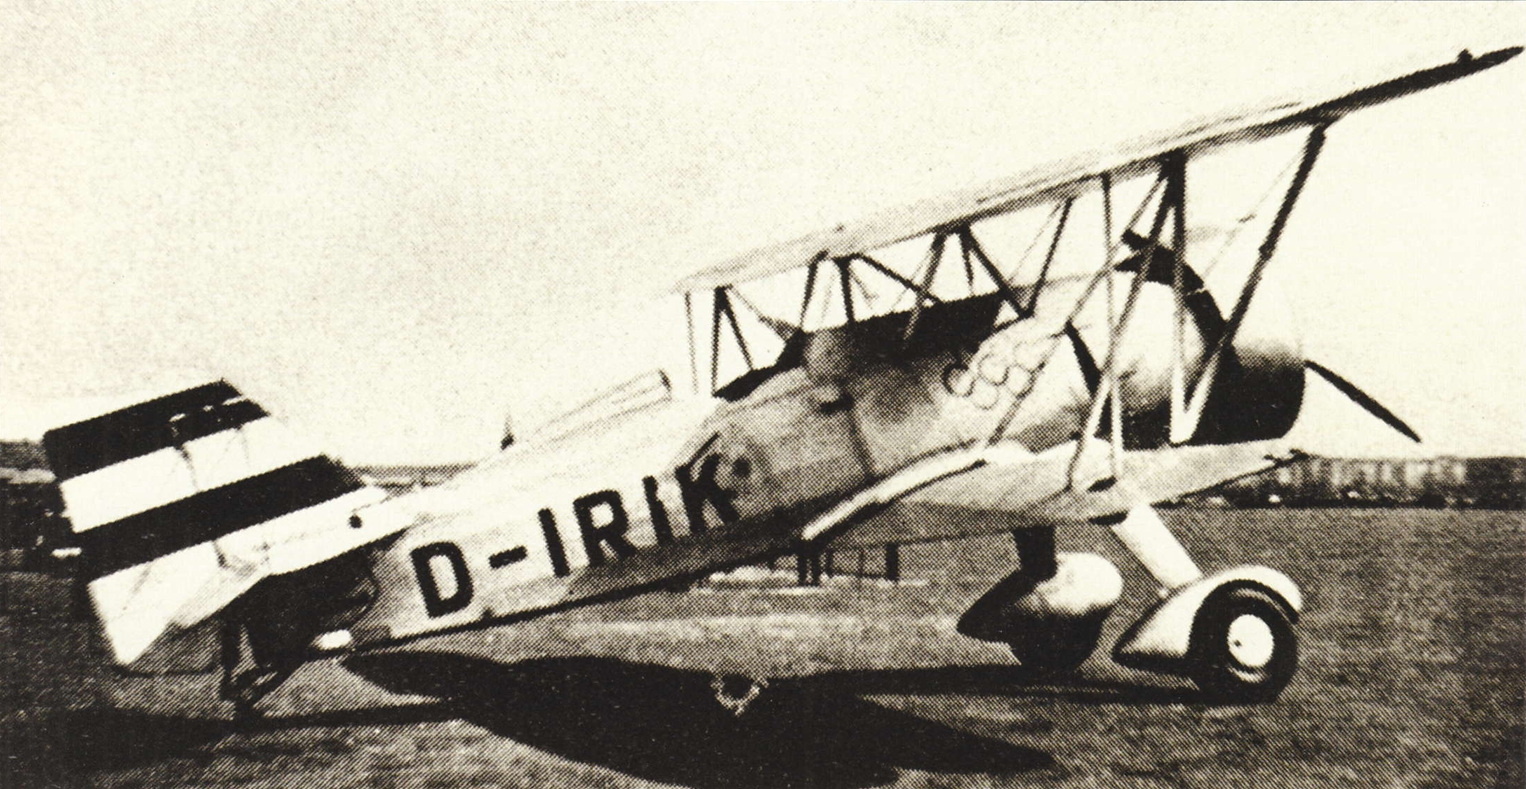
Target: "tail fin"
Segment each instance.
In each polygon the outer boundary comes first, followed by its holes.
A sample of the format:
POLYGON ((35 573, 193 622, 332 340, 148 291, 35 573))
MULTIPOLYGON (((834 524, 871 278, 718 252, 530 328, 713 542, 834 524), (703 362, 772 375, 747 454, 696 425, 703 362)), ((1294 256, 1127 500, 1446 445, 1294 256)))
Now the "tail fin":
POLYGON ((310 450, 262 408, 225 381, 217 380, 47 432, 42 440, 81 550, 80 571, 117 663, 132 665, 153 648, 216 614, 261 579, 310 566, 386 536, 380 528, 355 528, 354 511, 387 497, 380 489, 367 486, 339 462, 310 450))

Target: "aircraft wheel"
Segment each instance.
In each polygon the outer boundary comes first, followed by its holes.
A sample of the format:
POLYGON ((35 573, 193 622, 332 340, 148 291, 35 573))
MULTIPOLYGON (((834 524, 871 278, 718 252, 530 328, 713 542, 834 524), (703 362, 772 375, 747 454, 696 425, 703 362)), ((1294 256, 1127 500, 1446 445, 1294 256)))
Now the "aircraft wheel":
POLYGON ((1009 647, 1024 669, 1043 675, 1060 675, 1074 673, 1094 651, 1100 637, 1102 625, 1108 612, 1104 611, 1101 616, 1088 617, 1086 621, 1068 623, 1057 627, 1039 637, 1009 642, 1009 647))
POLYGON ((1208 596, 1195 618, 1191 638, 1191 677, 1211 701, 1222 703, 1260 703, 1275 700, 1297 669, 1297 636, 1284 608, 1275 597, 1257 588, 1235 587, 1208 596))

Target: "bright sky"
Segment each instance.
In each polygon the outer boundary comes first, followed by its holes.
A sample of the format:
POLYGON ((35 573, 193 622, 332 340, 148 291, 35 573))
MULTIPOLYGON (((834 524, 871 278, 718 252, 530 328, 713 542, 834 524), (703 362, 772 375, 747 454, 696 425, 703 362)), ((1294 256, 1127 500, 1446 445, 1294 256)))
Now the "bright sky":
MULTIPOLYGON (((681 308, 661 294, 679 275, 753 247, 1179 123, 1190 117, 1418 56, 1442 62, 1458 52, 1526 43, 1526 6, 1512 4, 1170 5, 587 5, 458 2, 347 6, 6 4, 0 16, 0 434, 35 436, 70 405, 204 370, 228 378, 343 458, 358 462, 425 462, 480 457, 495 447, 506 407, 525 428, 614 381, 665 363, 682 377, 681 308)), ((1337 454, 1526 453, 1526 62, 1522 61, 1349 118, 1337 124, 1275 262, 1304 328, 1307 354, 1355 380, 1413 424, 1429 442, 1417 450, 1314 380, 1298 436, 1306 449, 1337 454)))

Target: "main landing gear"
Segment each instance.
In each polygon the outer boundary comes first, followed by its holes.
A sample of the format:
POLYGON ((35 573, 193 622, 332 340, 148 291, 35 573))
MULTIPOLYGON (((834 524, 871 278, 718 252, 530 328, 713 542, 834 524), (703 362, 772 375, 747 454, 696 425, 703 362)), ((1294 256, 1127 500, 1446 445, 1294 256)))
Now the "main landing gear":
POLYGON ((1122 579, 1115 567, 1103 557, 1093 554, 1070 553, 1056 554, 1053 528, 1037 528, 1013 532, 1021 567, 990 590, 963 615, 956 626, 959 633, 977 639, 1007 644, 1022 667, 1038 675, 1071 674, 1091 655, 1100 637, 1103 624, 1122 594, 1122 579))
POLYGON ((1188 674, 1210 700, 1230 702, 1262 702, 1274 700, 1291 679, 1297 667, 1297 639, 1289 615, 1280 600, 1263 589, 1232 584, 1217 589, 1206 598, 1194 621, 1187 658, 1188 674))
POLYGON ((221 653, 223 671, 219 696, 233 704, 237 719, 258 718, 257 704, 275 690, 309 658, 318 636, 344 630, 357 621, 377 598, 377 586, 370 574, 370 560, 365 550, 355 550, 297 572, 266 578, 224 611, 221 653))
MULTIPOLYGON (((1274 700, 1293 677, 1297 666, 1297 640, 1294 624, 1303 601, 1297 586, 1282 573, 1264 566, 1244 565, 1204 576, 1151 507, 1142 507, 1105 523, 1159 584, 1163 599, 1124 632, 1112 650, 1114 660, 1127 667, 1187 677, 1201 688, 1205 699, 1217 703, 1256 703, 1274 700)), ((1008 645, 1022 666, 1044 677, 1074 672, 1096 648, 1103 624, 1121 596, 1122 580, 1115 566, 1099 554, 1055 552, 1053 528, 1035 528, 1014 532, 1020 568, 978 599, 961 618, 957 626, 960 634, 1008 645)))
POLYGON ((1111 527, 1114 533, 1160 585, 1163 599, 1126 630, 1113 649, 1113 658, 1123 666, 1184 676, 1199 686, 1207 700, 1217 703, 1260 703, 1275 700, 1292 678, 1297 668, 1297 639, 1294 627, 1303 599, 1297 585, 1282 572, 1260 565, 1241 565, 1204 576, 1151 507, 1141 507, 1111 527))

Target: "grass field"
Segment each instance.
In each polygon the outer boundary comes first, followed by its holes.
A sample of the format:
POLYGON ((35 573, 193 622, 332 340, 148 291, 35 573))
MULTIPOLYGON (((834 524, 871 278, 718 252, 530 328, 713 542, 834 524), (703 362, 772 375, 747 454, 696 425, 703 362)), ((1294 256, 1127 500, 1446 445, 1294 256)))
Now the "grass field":
MULTIPOLYGON (((1206 568, 1253 560, 1281 568, 1303 584, 1309 605, 1300 626, 1302 670, 1278 702, 1258 707, 1207 707, 1184 683, 1118 668, 1101 648, 1073 681, 1045 685, 1024 676, 1003 649, 961 638, 952 631, 957 614, 1012 566, 1012 550, 1003 539, 905 549, 906 574, 926 582, 893 587, 841 579, 811 593, 724 584, 680 594, 659 594, 515 627, 421 642, 406 650, 307 666, 267 702, 269 718, 243 727, 232 725, 208 675, 126 679, 102 668, 103 650, 84 624, 59 614, 65 589, 58 581, 21 573, 3 576, 0 787, 65 786, 678 786, 1433 787, 1522 786, 1526 729, 1526 514, 1405 510, 1175 511, 1164 513, 1206 568), (715 704, 710 687, 712 670, 770 676, 770 687, 740 719, 715 704)), ((1109 622, 1105 645, 1143 608, 1150 590, 1141 572, 1099 532, 1064 535, 1064 547, 1102 551, 1125 571, 1127 601, 1109 622)))

